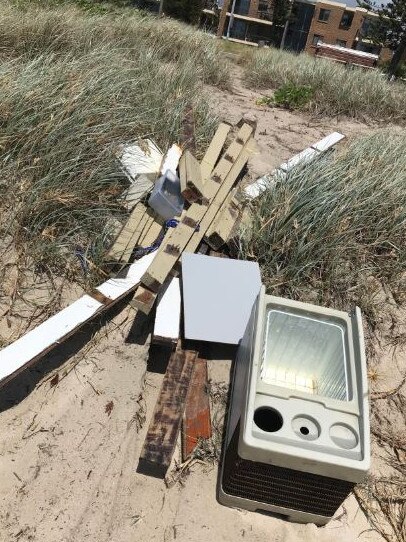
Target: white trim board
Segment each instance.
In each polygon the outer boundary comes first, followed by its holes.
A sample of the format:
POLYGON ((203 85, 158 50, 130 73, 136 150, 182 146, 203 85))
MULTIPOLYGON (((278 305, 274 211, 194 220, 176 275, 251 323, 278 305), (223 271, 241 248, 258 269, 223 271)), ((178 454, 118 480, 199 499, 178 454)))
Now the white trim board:
POLYGON ((88 295, 84 295, 76 301, 21 337, 11 344, 0 350, 0 387, 10 380, 22 370, 37 361, 53 348, 65 340, 83 325, 100 313, 114 304, 137 287, 141 277, 157 253, 153 253, 143 257, 130 266, 126 277, 110 279, 98 287, 96 291, 106 298, 103 303, 88 295))
POLYGON ((310 147, 320 152, 324 152, 331 148, 331 147, 335 145, 345 138, 346 137, 342 134, 338 132, 333 132, 310 147))
POLYGON ((312 148, 307 148, 302 151, 291 158, 287 161, 281 164, 279 168, 280 169, 286 172, 290 171, 292 169, 300 164, 303 164, 310 161, 317 155, 317 151, 312 148))
POLYGON ((148 268, 157 253, 153 252, 141 258, 134 263, 130 265, 126 276, 122 278, 111 278, 95 289, 106 297, 114 301, 126 294, 131 289, 138 285, 142 276, 148 268))
POLYGON ((291 158, 287 161, 281 164, 278 169, 257 179, 254 183, 244 188, 244 193, 249 199, 254 199, 267 189, 270 184, 273 177, 277 174, 279 175, 284 174, 299 164, 307 162, 315 158, 318 154, 326 151, 346 137, 338 132, 333 132, 327 136, 291 158))
POLYGON ((11 344, 0 351, 0 382, 18 371, 41 354, 46 353, 49 349, 58 344, 61 340, 96 314, 103 304, 88 295, 85 295, 15 341, 11 344))
POLYGON ((180 278, 172 277, 166 288, 160 291, 158 295, 158 301, 155 320, 153 336, 153 342, 160 343, 165 342, 176 343, 179 337, 181 310, 180 278))

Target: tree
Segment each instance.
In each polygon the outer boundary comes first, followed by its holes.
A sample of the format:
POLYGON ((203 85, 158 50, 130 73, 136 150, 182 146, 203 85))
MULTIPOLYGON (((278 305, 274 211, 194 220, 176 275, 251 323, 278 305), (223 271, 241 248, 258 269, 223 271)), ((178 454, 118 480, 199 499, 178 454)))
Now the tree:
POLYGON ((393 0, 387 4, 378 5, 372 0, 357 0, 359 5, 378 15, 379 18, 376 24, 372 24, 370 34, 375 41, 392 49, 394 53, 389 66, 388 71, 390 79, 395 74, 406 52, 406 0, 393 0))

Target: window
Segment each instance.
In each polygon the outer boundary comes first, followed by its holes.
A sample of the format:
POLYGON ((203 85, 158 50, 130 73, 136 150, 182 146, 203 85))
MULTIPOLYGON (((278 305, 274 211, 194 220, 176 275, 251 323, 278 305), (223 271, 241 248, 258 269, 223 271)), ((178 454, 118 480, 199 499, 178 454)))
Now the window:
POLYGON ((321 8, 319 13, 319 17, 318 20, 323 22, 327 22, 329 19, 331 12, 331 10, 321 8))
POLYGON ((347 43, 345 40, 337 39, 336 41, 336 45, 342 47, 346 47, 347 43))
POLYGON ((312 41, 312 45, 316 45, 323 40, 323 36, 316 34, 314 34, 313 37, 312 41))
POLYGON ((353 20, 354 15, 353 13, 349 11, 345 11, 342 17, 340 24, 340 28, 344 29, 348 29, 351 27, 353 20))

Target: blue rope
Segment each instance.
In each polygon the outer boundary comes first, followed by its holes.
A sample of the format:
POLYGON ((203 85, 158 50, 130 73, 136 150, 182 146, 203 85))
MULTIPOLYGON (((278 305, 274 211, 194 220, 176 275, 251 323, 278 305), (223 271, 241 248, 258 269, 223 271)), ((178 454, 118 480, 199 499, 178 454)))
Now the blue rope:
POLYGON ((75 249, 74 254, 79 260, 84 275, 87 275, 88 271, 88 265, 86 260, 84 251, 80 246, 76 246, 75 249))
POLYGON ((135 257, 137 258, 153 252, 157 250, 161 244, 168 229, 177 227, 179 221, 175 219, 171 219, 166 221, 164 225, 164 229, 158 237, 153 244, 148 247, 142 247, 138 249, 134 252, 135 257))

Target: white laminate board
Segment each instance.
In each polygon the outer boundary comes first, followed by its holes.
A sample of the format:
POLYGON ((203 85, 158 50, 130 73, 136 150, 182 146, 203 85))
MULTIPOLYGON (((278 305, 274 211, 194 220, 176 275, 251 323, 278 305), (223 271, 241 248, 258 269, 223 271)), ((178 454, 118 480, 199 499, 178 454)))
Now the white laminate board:
POLYGON ((312 148, 307 148, 302 151, 288 160, 288 161, 280 165, 280 169, 287 172, 297 165, 307 162, 314 158, 317 154, 316 150, 312 148))
POLYGON ((179 278, 172 277, 165 290, 161 291, 158 297, 158 301, 155 320, 153 337, 157 340, 167 340, 175 343, 178 340, 180 327, 181 303, 180 281, 179 278))
POLYGON ((345 138, 346 137, 342 134, 338 132, 334 132, 312 145, 312 148, 320 152, 323 152, 327 150, 345 138))
POLYGON ((0 381, 9 376, 28 363, 42 352, 57 343, 78 326, 93 316, 103 306, 104 305, 88 295, 85 295, 44 322, 11 344, 0 351, 0 381))
POLYGON ((207 256, 190 253, 182 253, 182 279, 185 335, 186 339, 198 340, 232 344, 238 344, 244 333, 251 313, 252 307, 261 287, 261 279, 259 266, 256 262, 252 262, 207 256))
POLYGON ((148 268, 157 253, 153 252, 142 257, 131 265, 128 269, 127 276, 120 278, 112 278, 102 284, 98 287, 96 289, 105 296, 113 300, 117 299, 139 283, 142 276, 148 268))

